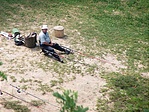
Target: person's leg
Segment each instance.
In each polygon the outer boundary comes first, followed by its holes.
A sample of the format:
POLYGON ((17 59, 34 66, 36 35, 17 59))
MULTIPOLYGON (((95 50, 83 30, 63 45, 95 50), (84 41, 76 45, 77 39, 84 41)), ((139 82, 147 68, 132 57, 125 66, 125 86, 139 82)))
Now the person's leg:
POLYGON ((51 52, 54 52, 55 53, 54 49, 52 47, 44 45, 42 45, 41 48, 47 50, 51 52))
POLYGON ((54 50, 52 47, 44 45, 42 45, 41 48, 46 50, 50 52, 47 52, 48 56, 49 54, 53 56, 59 61, 63 63, 63 62, 59 56, 54 50))
POLYGON ((70 53, 71 52, 61 47, 59 44, 55 43, 54 43, 52 47, 58 50, 65 52, 67 54, 68 54, 70 53))
POLYGON ((61 51, 65 51, 66 50, 62 48, 59 44, 55 43, 54 42, 52 47, 56 49, 61 51))

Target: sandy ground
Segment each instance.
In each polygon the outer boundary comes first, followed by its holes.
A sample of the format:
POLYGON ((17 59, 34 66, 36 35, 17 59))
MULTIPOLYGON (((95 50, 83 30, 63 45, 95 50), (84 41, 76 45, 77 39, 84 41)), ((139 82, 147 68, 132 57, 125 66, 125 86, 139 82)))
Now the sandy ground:
MULTIPOLYGON (((0 66, 0 71, 4 72, 8 76, 8 80, 0 82, 0 89, 29 102, 33 100, 40 100, 30 95, 23 92, 19 93, 18 94, 17 89, 9 85, 12 84, 18 87, 28 86, 26 92, 28 92, 42 99, 47 102, 47 103, 37 108, 27 103, 22 101, 22 104, 28 106, 31 111, 32 112, 59 112, 59 108, 60 106, 56 101, 55 97, 53 96, 53 92, 46 92, 46 94, 42 94, 44 93, 40 91, 36 91, 39 86, 39 82, 38 84, 37 81, 41 81, 42 84, 46 84, 50 86, 50 80, 54 80, 57 76, 49 70, 45 70, 40 66, 47 63, 44 62, 48 59, 42 54, 40 54, 40 50, 39 47, 33 48, 31 49, 24 46, 15 46, 13 40, 8 40, 4 37, 0 35, 0 61, 4 64, 0 66), (31 80, 26 82, 21 82, 22 79, 29 80, 31 80), (36 63, 42 64, 38 67, 36 63), (13 82, 13 78, 17 80, 13 82)), ((102 98, 103 97, 101 93, 99 92, 101 88, 105 85, 106 85, 106 81, 100 77, 99 76, 100 71, 101 73, 101 69, 105 70, 107 72, 118 72, 120 68, 126 68, 126 67, 116 60, 116 57, 110 54, 109 54, 104 57, 107 61, 105 62, 98 61, 95 59, 91 59, 85 56, 82 62, 89 65, 96 64, 101 67, 98 68, 100 69, 95 70, 93 76, 89 73, 83 75, 79 74, 68 74, 66 73, 67 78, 71 78, 71 76, 75 76, 75 79, 67 81, 65 81, 57 86, 51 87, 54 92, 58 91, 61 92, 64 88, 65 90, 70 89, 76 91, 78 91, 78 105, 83 105, 83 107, 89 107, 89 111, 87 112, 95 112, 96 110, 96 103, 98 98, 102 98)), ((5 93, 4 94, 0 96, 1 102, 5 100, 11 101, 15 100, 15 101, 19 100, 5 93)), ((13 110, 7 109, 5 109, 0 103, 0 112, 14 112, 13 110)), ((57 39, 53 40, 59 43, 60 41, 64 46, 65 44, 65 40, 60 39, 57 39)), ((79 66, 83 68, 85 66, 80 63, 76 63, 75 66, 79 66)), ((48 58, 49 64, 53 62, 55 60, 49 59, 48 58)), ((66 62, 71 65, 71 62, 66 62)), ((75 54, 73 55, 77 55, 79 54, 75 54)), ((62 63, 57 63, 60 64, 62 63)))

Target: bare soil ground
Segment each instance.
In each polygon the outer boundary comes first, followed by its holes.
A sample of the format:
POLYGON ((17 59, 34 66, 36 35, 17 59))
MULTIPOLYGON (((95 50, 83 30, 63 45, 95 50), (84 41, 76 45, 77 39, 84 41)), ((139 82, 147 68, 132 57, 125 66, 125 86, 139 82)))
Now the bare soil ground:
MULTIPOLYGON (((102 98, 104 96, 98 91, 107 84, 105 80, 101 78, 99 74, 104 71, 107 72, 119 72, 120 67, 121 68, 127 68, 119 62, 114 55, 110 54, 106 55, 103 59, 108 61, 104 62, 94 59, 90 59, 89 57, 85 57, 81 60, 77 60, 78 62, 82 62, 87 65, 84 65, 80 63, 74 63, 68 60, 66 62, 67 66, 73 66, 77 68, 82 72, 80 73, 72 73, 74 72, 67 73, 67 69, 66 72, 62 77, 63 79, 62 83, 57 83, 56 85, 52 86, 50 81, 57 80, 58 80, 61 75, 55 71, 51 70, 51 66, 54 66, 54 64, 58 64, 57 65, 56 69, 59 69, 58 66, 63 66, 63 64, 56 62, 50 58, 47 57, 42 54, 40 54, 40 50, 41 51, 39 47, 33 48, 28 48, 24 46, 15 46, 13 40, 8 40, 4 37, 0 35, 0 61, 4 64, 0 66, 0 71, 4 72, 8 77, 8 81, 1 81, 0 89, 27 101, 29 102, 33 100, 39 100, 23 92, 19 93, 17 93, 16 89, 9 85, 12 84, 18 87, 22 88, 28 92, 48 102, 48 103, 45 104, 39 107, 38 108, 22 101, 22 104, 25 105, 31 109, 31 112, 58 112, 59 110, 60 105, 57 104, 55 98, 52 94, 52 93, 57 91, 62 92, 63 89, 67 90, 68 89, 75 90, 73 91, 78 91, 78 103, 79 105, 83 105, 85 107, 89 107, 89 112, 95 112, 96 110, 96 103, 98 98, 102 98), (91 65, 96 65, 98 69, 95 69, 93 73, 87 72, 84 71, 87 66, 88 70, 91 65), (49 92, 40 89, 41 85, 47 85, 47 89, 49 89, 49 92)), ((19 99, 17 99, 12 97, 4 93, 4 94, 0 96, 1 102, 5 100, 11 101, 15 100, 15 101, 19 99)), ((67 42, 68 41, 64 39, 52 38, 54 42, 60 43, 61 42, 65 46, 67 42)), ((4 108, 1 104, 0 107, 1 112, 14 112, 13 110, 4 108)), ((75 57, 76 56, 80 54, 74 53, 75 57)), ((69 57, 66 55, 64 55, 64 57, 69 57)))

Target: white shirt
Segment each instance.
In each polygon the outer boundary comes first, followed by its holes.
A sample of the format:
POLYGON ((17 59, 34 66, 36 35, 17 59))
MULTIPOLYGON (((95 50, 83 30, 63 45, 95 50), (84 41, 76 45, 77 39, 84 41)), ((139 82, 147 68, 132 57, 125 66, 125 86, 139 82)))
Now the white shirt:
POLYGON ((41 31, 39 34, 39 39, 42 45, 44 42, 50 43, 50 37, 48 33, 48 31, 46 34, 41 31))

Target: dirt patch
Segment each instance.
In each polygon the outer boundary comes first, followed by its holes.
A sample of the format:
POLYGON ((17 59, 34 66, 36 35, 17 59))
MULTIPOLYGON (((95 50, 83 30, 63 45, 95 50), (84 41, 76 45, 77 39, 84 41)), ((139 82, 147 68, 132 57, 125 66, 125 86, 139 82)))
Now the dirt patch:
POLYGON ((102 87, 106 84, 105 80, 101 79, 103 78, 90 76, 89 75, 85 76, 76 75, 76 79, 70 82, 62 84, 63 88, 68 89, 75 90, 73 91, 78 91, 78 104, 83 105, 85 107, 89 107, 89 112, 95 112, 96 108, 96 105, 97 99, 101 97, 102 95, 103 94, 99 93, 99 91, 101 88, 102 87))
MULTIPOLYGON (((30 102, 30 101, 35 100, 40 100, 36 98, 26 94, 22 92, 23 93, 17 93, 16 88, 11 87, 10 84, 12 84, 16 86, 24 89, 28 92, 33 94, 38 97, 48 102, 38 108, 26 103, 22 102, 22 104, 27 105, 31 110, 31 112, 42 112, 40 111, 49 112, 58 112, 59 110, 59 106, 56 102, 56 100, 52 93, 58 91, 62 91, 63 89, 70 89, 76 91, 78 91, 78 104, 82 105, 85 107, 89 107, 89 112, 95 112, 96 110, 96 105, 97 99, 101 97, 102 95, 99 91, 105 84, 106 86, 106 81, 100 77, 99 73, 100 73, 102 68, 106 71, 112 72, 119 71, 119 68, 126 68, 120 62, 116 60, 116 57, 110 54, 106 56, 105 56, 104 60, 107 60, 107 62, 102 63, 104 62, 98 60, 87 57, 77 59, 79 54, 77 53, 74 54, 74 59, 76 62, 71 61, 67 60, 66 65, 62 66, 66 66, 70 69, 73 65, 76 69, 80 69, 80 74, 79 72, 75 72, 75 73, 70 72, 70 74, 66 72, 62 77, 63 78, 63 82, 58 84, 53 87, 52 88, 50 80, 57 80, 58 78, 61 74, 57 73, 50 68, 56 66, 61 66, 63 65, 61 63, 57 62, 57 63, 53 60, 47 57, 42 54, 40 54, 40 50, 41 51, 39 47, 33 48, 31 49, 24 46, 15 46, 13 40, 6 40, 4 37, 0 36, 0 55, 1 53, 0 61, 4 64, 0 66, 0 71, 4 72, 8 77, 8 82, 2 81, 0 86, 1 90, 7 91, 7 92, 30 102), (43 90, 41 89, 41 85, 46 85, 45 87, 49 89, 47 90, 43 90), (87 72, 84 70, 91 69, 89 68, 93 68, 94 73, 92 72, 87 72), (110 63, 108 63, 108 61, 109 61, 115 64, 114 66, 110 63), (52 90, 49 92, 47 92, 49 90, 52 90)), ((67 45, 67 47, 71 47, 71 45, 67 44, 67 39, 52 38, 53 42, 61 43, 63 45, 67 45)), ((1 98, 13 100, 19 100, 6 94, 3 94, 1 98)), ((0 104, 1 110, 12 112, 11 111, 4 108, 0 104)), ((50 30, 50 33, 52 33, 52 30, 50 30)), ((64 57, 68 57, 65 54, 64 57)))

